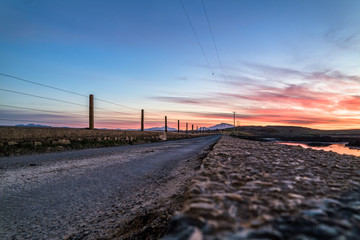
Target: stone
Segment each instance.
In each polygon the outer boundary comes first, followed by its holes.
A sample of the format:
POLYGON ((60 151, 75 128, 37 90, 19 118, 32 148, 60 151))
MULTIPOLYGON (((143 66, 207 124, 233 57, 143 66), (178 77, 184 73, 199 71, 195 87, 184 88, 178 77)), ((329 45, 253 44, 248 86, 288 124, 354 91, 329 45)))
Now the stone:
POLYGON ((6 144, 10 146, 16 145, 19 143, 15 141, 10 141, 6 144))
POLYGON ((67 145, 71 144, 71 141, 68 139, 60 139, 62 140, 58 140, 57 143, 63 145, 67 145))
POLYGON ((43 145, 43 143, 39 141, 34 141, 33 145, 34 143, 34 147, 41 146, 43 145))
POLYGON ((323 238, 330 237, 336 237, 338 234, 338 230, 337 232, 336 228, 335 228, 322 224, 315 226, 314 230, 314 234, 318 236, 325 237, 323 238))
POLYGON ((249 233, 248 236, 249 239, 271 239, 273 240, 282 239, 282 234, 278 231, 274 229, 271 227, 265 227, 258 230, 255 230, 249 233))
POLYGON ((188 239, 191 240, 202 240, 203 238, 202 232, 197 228, 195 228, 191 235, 190 235, 188 239))
POLYGON ((298 199, 302 199, 305 197, 299 194, 289 193, 288 196, 290 198, 298 199))
POLYGON ((305 210, 304 209, 303 214, 310 217, 312 217, 326 216, 326 214, 323 209, 311 209, 309 210, 305 210))

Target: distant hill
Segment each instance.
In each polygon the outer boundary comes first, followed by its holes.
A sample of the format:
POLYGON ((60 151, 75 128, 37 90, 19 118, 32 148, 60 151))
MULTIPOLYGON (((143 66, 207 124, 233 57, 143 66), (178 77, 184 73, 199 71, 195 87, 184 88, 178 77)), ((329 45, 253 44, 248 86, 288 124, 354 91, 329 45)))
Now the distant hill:
POLYGON ((338 130, 325 130, 313 129, 305 127, 293 126, 242 126, 236 128, 236 135, 239 137, 252 140, 260 139, 271 138, 277 139, 283 141, 300 141, 323 142, 354 142, 354 139, 360 139, 360 129, 338 130))
POLYGON ((208 128, 206 129, 209 130, 220 130, 229 128, 233 128, 234 126, 234 125, 226 123, 221 123, 216 125, 215 125, 208 128))
POLYGON ((25 124, 27 125, 23 124, 14 125, 17 127, 53 127, 51 126, 46 125, 34 124, 25 124))
MULTIPOLYGON (((157 127, 149 128, 145 129, 145 131, 165 131, 165 126, 161 127, 157 127)), ((169 127, 168 126, 167 131, 178 131, 176 130, 178 129, 169 127)))

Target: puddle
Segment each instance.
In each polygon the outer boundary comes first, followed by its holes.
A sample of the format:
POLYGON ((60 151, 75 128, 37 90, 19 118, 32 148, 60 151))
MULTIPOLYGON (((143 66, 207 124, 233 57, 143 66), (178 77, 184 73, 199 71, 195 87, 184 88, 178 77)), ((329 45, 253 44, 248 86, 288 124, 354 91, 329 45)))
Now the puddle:
POLYGON ((310 143, 306 143, 288 142, 278 142, 278 144, 281 144, 295 146, 300 146, 304 148, 311 148, 317 150, 332 151, 341 154, 345 154, 357 156, 360 156, 360 149, 350 148, 344 145, 347 143, 337 143, 331 144, 328 146, 309 146, 310 143))

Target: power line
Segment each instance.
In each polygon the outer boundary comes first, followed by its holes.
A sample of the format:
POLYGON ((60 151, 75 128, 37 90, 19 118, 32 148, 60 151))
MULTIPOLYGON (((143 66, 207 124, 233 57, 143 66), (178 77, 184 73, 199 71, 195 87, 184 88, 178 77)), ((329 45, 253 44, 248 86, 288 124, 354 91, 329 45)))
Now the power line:
POLYGON ((191 27, 193 33, 195 37, 203 55, 211 72, 211 73, 217 84, 219 89, 220 89, 219 83, 218 82, 216 78, 213 70, 208 59, 208 58, 205 53, 204 48, 203 48, 201 43, 197 35, 194 27, 188 14, 182 1, 183 0, 179 0, 180 3, 184 12, 191 27))
POLYGON ((146 111, 145 114, 150 115, 156 115, 154 116, 165 117, 162 115, 158 114, 146 111))
POLYGON ((119 104, 109 101, 100 99, 99 98, 95 98, 96 100, 110 104, 111 104, 122 107, 138 111, 141 111, 138 109, 134 108, 119 104))
POLYGON ((146 120, 151 120, 162 121, 163 118, 149 117, 145 117, 146 120))
POLYGON ((132 115, 136 113, 126 113, 112 110, 103 108, 96 107, 93 109, 100 110, 111 112, 123 114, 128 115, 132 115))
POLYGON ((65 103, 75 105, 86 107, 87 107, 86 105, 78 104, 79 103, 74 103, 66 101, 55 99, 41 96, 25 93, 11 90, 5 89, 0 88, 1 91, 9 92, 18 94, 28 96, 44 99, 49 100, 65 103))
POLYGON ((129 121, 135 119, 139 119, 137 118, 126 118, 122 117, 124 118, 118 118, 120 117, 116 118, 112 117, 114 118, 103 117, 99 117, 95 116, 95 119, 99 119, 110 120, 114 120, 118 121, 120 120, 125 121, 129 121))
MULTIPOLYGON (((88 97, 89 96, 85 95, 71 91, 48 85, 25 79, 11 75, 0 73, 0 75, 10 78, 16 79, 21 81, 37 85, 48 88, 53 89, 64 92, 69 93, 80 96, 84 97, 88 97)), ((99 101, 111 104, 122 107, 135 110, 140 110, 128 106, 119 104, 109 101, 97 98, 95 98, 99 101)))
MULTIPOLYGON (((60 114, 65 114, 62 112, 55 111, 45 110, 30 108, 22 107, 6 105, 0 104, 0 106, 5 107, 18 109, 29 110, 41 112, 55 113, 60 114)), ((82 117, 89 117, 86 115, 84 115, 69 113, 66 114, 71 114, 71 117, 75 116, 82 117)))
POLYGON ((219 55, 217 46, 215 40, 214 36, 209 19, 207 12, 205 7, 204 0, 201 0, 204 12, 205 12, 206 18, 210 33, 211 33, 211 35, 213 43, 217 56, 221 70, 223 74, 224 79, 225 81, 225 74, 224 72, 222 63, 219 55))
POLYGON ((75 92, 59 88, 43 84, 28 80, 18 77, 2 73, 0 73, 0 75, 11 78, 16 79, 21 81, 26 82, 37 85, 48 88, 53 89, 64 92, 69 93, 80 96, 85 97, 89 97, 86 95, 80 94, 75 92))

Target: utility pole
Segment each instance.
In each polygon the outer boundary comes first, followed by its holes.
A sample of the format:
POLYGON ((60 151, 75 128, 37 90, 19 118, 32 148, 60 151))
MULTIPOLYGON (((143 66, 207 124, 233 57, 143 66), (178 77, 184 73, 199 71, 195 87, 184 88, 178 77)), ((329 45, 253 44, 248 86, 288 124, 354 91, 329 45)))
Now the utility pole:
POLYGON ((94 98, 93 94, 90 94, 89 97, 89 129, 94 129, 94 98))
POLYGON ((186 135, 188 132, 188 123, 186 123, 186 135))
POLYGON ((142 108, 141 113, 141 131, 144 131, 144 111, 142 108))
POLYGON ((165 132, 167 132, 167 116, 165 116, 165 132))
POLYGON ((235 134, 235 112, 233 112, 233 123, 234 127, 233 130, 233 134, 235 134))
POLYGON ((178 120, 178 134, 180 131, 180 120, 178 120))

